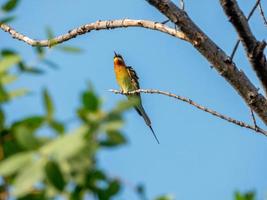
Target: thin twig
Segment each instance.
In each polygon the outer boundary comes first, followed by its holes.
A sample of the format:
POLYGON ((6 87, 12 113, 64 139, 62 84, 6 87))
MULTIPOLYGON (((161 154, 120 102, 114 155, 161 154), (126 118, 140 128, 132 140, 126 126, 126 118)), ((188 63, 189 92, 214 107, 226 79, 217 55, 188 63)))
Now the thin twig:
POLYGON ((180 0, 180 7, 183 11, 185 9, 185 5, 184 0, 180 0))
POLYGON ((261 15, 265 25, 267 26, 267 21, 262 7, 261 2, 259 2, 259 6, 260 14, 261 15))
POLYGON ((144 93, 155 94, 159 94, 167 96, 180 100, 189 104, 203 111, 211 114, 222 119, 239 126, 242 127, 250 129, 258 133, 260 133, 266 136, 267 136, 267 131, 266 131, 262 129, 257 126, 253 126, 246 123, 232 118, 225 115, 221 114, 216 111, 205 107, 195 102, 188 98, 173 94, 169 92, 162 91, 153 89, 139 89, 134 91, 128 92, 124 92, 112 89, 108 90, 116 94, 121 94, 125 95, 127 94, 144 93))
POLYGON ((12 28, 8 25, 2 23, 2 25, 0 22, 0 28, 11 35, 14 38, 22 41, 32 46, 36 46, 49 47, 53 46, 76 37, 76 36, 84 34, 89 32, 93 30, 105 30, 118 28, 133 27, 140 27, 148 29, 156 30, 170 35, 178 38, 183 40, 187 40, 187 38, 182 32, 169 27, 161 23, 147 20, 120 19, 118 20, 97 21, 95 22, 86 24, 71 30, 67 33, 48 40, 36 40, 28 37, 18 32, 14 29, 12 28))
MULTIPOLYGON (((251 17, 254 13, 258 5, 260 6, 260 0, 257 0, 255 4, 251 10, 247 17, 247 21, 249 21, 251 17)), ((236 42, 231 54, 230 58, 232 61, 235 54, 240 43, 240 42, 239 38, 236 42)))
POLYGON ((258 5, 259 3, 260 5, 260 0, 257 0, 254 5, 247 17, 247 20, 248 22, 254 13, 258 5))
POLYGON ((239 38, 236 42, 234 47, 230 56, 230 58, 232 61, 237 50, 240 43, 240 42, 239 38))
POLYGON ((251 115, 255 129, 258 129, 258 126, 257 125, 255 116, 253 110, 250 108, 251 115))

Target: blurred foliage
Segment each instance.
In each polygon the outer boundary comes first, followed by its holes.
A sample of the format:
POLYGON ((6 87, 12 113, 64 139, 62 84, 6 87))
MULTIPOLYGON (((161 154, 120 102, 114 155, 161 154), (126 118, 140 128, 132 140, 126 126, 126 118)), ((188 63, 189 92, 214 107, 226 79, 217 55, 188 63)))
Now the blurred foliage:
MULTIPOLYGON (((68 199, 82 199, 85 194, 92 194, 100 199, 109 199, 120 191, 121 187, 120 181, 114 178, 107 176, 104 171, 98 169, 97 162, 97 153, 103 148, 110 148, 119 147, 127 142, 120 130, 123 123, 121 114, 127 109, 130 108, 131 102, 124 102, 130 105, 118 110, 118 106, 110 111, 104 111, 99 97, 91 87, 81 94, 81 105, 77 110, 77 117, 80 122, 80 126, 73 130, 66 133, 64 124, 57 121, 54 117, 54 107, 52 99, 47 90, 43 90, 43 100, 46 113, 41 116, 31 116, 12 123, 8 126, 5 122, 4 111, 1 112, 0 161, 0 173, 4 181, 2 187, 11 187, 11 195, 19 199, 45 199, 56 198, 59 194, 68 199), (57 134, 53 137, 45 136, 41 134, 37 134, 44 126, 54 130, 57 134)), ((1 63, 10 63, 6 66, 16 64, 9 58, 2 58, 1 63)))
MULTIPOLYGON (((36 115, 27 117, 9 124, 6 123, 4 109, 0 109, 0 174, 3 179, 0 196, 7 193, 10 189, 10 195, 18 199, 53 199, 60 195, 68 199, 82 199, 86 194, 90 194, 100 199, 109 199, 120 191, 121 187, 120 181, 105 174, 105 172, 99 169, 97 165, 97 153, 103 148, 110 148, 119 147, 127 142, 120 130, 123 124, 122 113, 134 104, 128 101, 121 102, 113 109, 107 112, 102 109, 102 104, 99 97, 91 86, 81 94, 81 104, 77 111, 77 118, 80 122, 80 126, 73 130, 66 132, 65 124, 55 119, 55 110, 53 101, 47 89, 43 89, 43 103, 45 110, 44 115, 36 115), (44 129, 49 129, 57 134, 53 137, 49 137, 39 133, 44 129)), ((25 65, 20 56, 14 51, 7 49, 1 50, 0 65, 0 103, 3 104, 10 101, 14 98, 26 94, 26 90, 20 89, 9 91, 6 86, 19 78, 20 73, 11 72, 11 68, 15 67, 20 71, 20 66, 25 65)), ((36 54, 41 54, 43 50, 39 50, 36 54)))
POLYGON ((235 200, 256 200, 255 195, 255 193, 253 192, 247 192, 243 194, 239 192, 236 192, 235 195, 235 200))
POLYGON ((6 4, 5 2, 1 7, 2 10, 6 12, 13 11, 11 10, 15 9, 19 2, 19 0, 8 0, 7 2, 6 0, 6 4))
MULTIPOLYGON (((84 51, 78 47, 63 45, 58 45, 52 44, 50 49, 39 47, 35 47, 36 59, 32 64, 28 64, 15 50, 4 48, 0 49, 0 200, 9 199, 30 200, 59 199, 59 197, 66 199, 75 200, 84 199, 86 195, 92 199, 107 200, 117 198, 119 193, 124 185, 119 179, 109 176, 105 171, 99 167, 97 157, 99 152, 104 149, 110 149, 120 147, 128 142, 120 130, 123 125, 122 113, 136 105, 136 101, 123 101, 118 103, 114 108, 109 111, 103 110, 101 99, 94 90, 91 85, 81 94, 80 105, 77 109, 75 120, 79 121, 79 126, 72 130, 66 130, 66 125, 55 118, 55 109, 52 98, 47 89, 44 89, 42 94, 45 111, 44 115, 37 115, 29 116, 13 122, 7 123, 5 110, 3 105, 20 96, 26 95, 29 91, 24 88, 18 88, 14 90, 9 90, 9 85, 17 80, 21 74, 42 75, 45 71, 38 65, 43 64, 57 70, 59 65, 48 59, 48 53, 51 49, 61 51, 64 53, 80 53, 84 51), (53 137, 46 134, 41 134, 43 130, 52 132, 53 137)), ((12 22, 15 18, 12 11, 18 6, 19 0, 6 0, 1 7, 1 11, 6 14, 0 19, 0 23, 7 23, 12 22)), ((141 200, 148 200, 144 185, 137 185, 134 191, 141 200)), ((242 194, 238 192, 235 195, 235 200, 256 200, 253 192, 242 194)), ((46 27, 46 32, 47 38, 52 41, 55 35, 50 27, 46 27)), ((155 198, 155 200, 173 200, 174 198, 170 195, 163 195, 155 198)))
MULTIPOLYGON (((132 102, 123 102, 127 106, 122 107, 119 105, 109 111, 104 111, 99 97, 91 86, 81 94, 81 104, 77 110, 75 121, 79 121, 79 126, 73 130, 66 130, 66 125, 55 118, 55 109, 52 98, 47 89, 43 89, 43 103, 45 110, 44 115, 33 115, 10 123, 6 123, 6 115, 3 105, 9 102, 15 98, 27 94, 27 90, 23 88, 18 88, 14 90, 10 90, 9 84, 13 83, 19 78, 22 73, 37 75, 44 74, 44 71, 37 65, 44 64, 54 69, 58 68, 57 64, 48 59, 48 53, 51 49, 35 47, 36 59, 31 65, 21 57, 19 53, 12 49, 0 49, 0 165, 0 173, 1 177, 0 186, 0 199, 6 199, 11 197, 17 199, 55 199, 61 196, 67 199, 83 199, 85 195, 93 196, 98 199, 110 199, 118 194, 122 186, 120 181, 107 175, 104 170, 101 170, 97 164, 97 158, 98 152, 104 148, 107 149, 118 147, 126 143, 126 139, 121 132, 120 128, 123 124, 122 113, 131 107, 132 102), (52 136, 47 134, 41 134, 44 130, 53 132, 52 136)), ((1 19, 2 23, 11 22, 15 17, 9 16, 9 12, 16 8, 19 1, 11 0, 6 2, 0 8, 8 15, 1 19)), ((67 53, 81 53, 82 49, 72 46, 60 45, 52 48, 67 53)), ((47 28, 47 37, 50 39, 55 37, 51 28, 47 28)))

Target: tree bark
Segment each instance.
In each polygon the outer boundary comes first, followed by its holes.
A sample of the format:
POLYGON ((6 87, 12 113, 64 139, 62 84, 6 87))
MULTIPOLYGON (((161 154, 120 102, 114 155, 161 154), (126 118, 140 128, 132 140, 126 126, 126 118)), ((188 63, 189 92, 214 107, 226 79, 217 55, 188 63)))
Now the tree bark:
POLYGON ((263 51, 266 45, 267 44, 263 41, 264 42, 257 41, 256 37, 253 34, 249 26, 247 19, 240 8, 235 0, 220 0, 221 5, 224 10, 225 14, 228 16, 229 20, 233 25, 237 32, 240 40, 245 49, 248 59, 257 75, 265 91, 266 97, 267 95, 267 65, 266 58, 263 51))
POLYGON ((178 26, 180 30, 185 34, 191 44, 211 63, 221 76, 225 78, 244 100, 248 106, 252 108, 254 112, 258 114, 258 115, 267 126, 267 102, 264 96, 258 92, 258 89, 253 85, 244 72, 238 69, 235 64, 225 52, 220 48, 198 27, 189 17, 185 11, 179 8, 173 3, 169 0, 146 0, 151 4, 178 26))

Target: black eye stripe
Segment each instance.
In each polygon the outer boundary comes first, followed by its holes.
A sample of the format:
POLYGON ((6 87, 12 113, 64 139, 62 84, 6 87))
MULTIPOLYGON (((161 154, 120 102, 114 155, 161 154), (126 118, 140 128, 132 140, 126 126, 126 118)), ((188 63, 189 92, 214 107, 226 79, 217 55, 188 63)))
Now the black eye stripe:
POLYGON ((119 58, 117 59, 123 60, 123 57, 121 55, 117 54, 117 55, 113 57, 115 58, 119 58))

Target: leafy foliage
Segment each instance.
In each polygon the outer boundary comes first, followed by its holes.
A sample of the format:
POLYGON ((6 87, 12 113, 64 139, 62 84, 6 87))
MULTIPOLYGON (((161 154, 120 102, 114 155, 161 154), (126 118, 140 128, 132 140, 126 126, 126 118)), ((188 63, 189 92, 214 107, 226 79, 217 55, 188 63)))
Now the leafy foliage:
POLYGON ((1 9, 4 11, 8 12, 13 10, 14 9, 15 9, 19 2, 19 0, 9 0, 3 5, 2 5, 1 9))
POLYGON ((68 133, 64 132, 64 125, 57 123, 53 116, 54 110, 52 100, 46 89, 43 93, 44 105, 47 113, 43 116, 34 116, 15 122, 9 127, 3 127, 8 132, 3 136, 3 140, 9 136, 14 144, 18 146, 17 151, 9 153, 4 151, 0 164, 0 173, 6 181, 6 184, 12 185, 13 189, 11 194, 19 199, 38 193, 46 198, 54 198, 61 193, 67 195, 71 198, 78 195, 80 199, 87 192, 92 192, 101 199, 109 199, 120 191, 121 183, 116 179, 110 178, 97 168, 96 158, 97 152, 101 150, 101 147, 118 147, 127 142, 120 130, 122 123, 122 111, 117 113, 118 118, 110 118, 108 117, 112 111, 108 112, 102 110, 99 96, 91 89, 82 93, 82 102, 80 108, 78 108, 78 118, 82 123, 80 127, 68 133), (45 124, 49 125, 53 124, 53 128, 58 130, 61 134, 53 138, 46 138, 35 135, 45 124), (79 188, 79 196, 77 190, 71 191, 66 186, 71 183, 75 188, 79 188), (99 181, 104 182, 105 187, 96 183, 99 181), (42 184, 42 189, 35 186, 42 184), (119 122, 118 126, 113 125, 119 122))
POLYGON ((247 192, 243 194, 239 193, 241 192, 236 192, 235 195, 235 200, 255 200, 256 198, 255 197, 255 193, 253 192, 247 192))
MULTIPOLYGON (((102 147, 109 148, 119 147, 127 142, 120 130, 123 124, 122 114, 126 109, 121 109, 114 112, 115 108, 110 111, 104 111, 99 97, 91 86, 81 94, 81 104, 77 111, 77 115, 75 120, 80 121, 80 126, 72 130, 66 130, 65 124, 55 118, 55 109, 53 101, 48 90, 43 89, 43 105, 46 112, 42 115, 33 115, 7 124, 5 110, 0 107, 0 174, 3 181, 0 184, 0 196, 7 195, 10 190, 10 197, 17 199, 54 199, 60 196, 64 196, 68 199, 81 199, 87 194, 91 194, 101 199, 110 199, 118 194, 121 189, 121 182, 115 178, 110 177, 102 170, 100 170, 97 164, 97 156, 102 147), (52 137, 41 133, 48 130, 56 134, 52 137), (115 114, 117 117, 110 117, 115 114)), ((19 79, 20 73, 39 74, 43 74, 44 71, 35 66, 29 66, 25 60, 15 51, 11 49, 2 49, 0 52, 0 103, 1 105, 10 101, 19 96, 25 95, 27 90, 20 88, 10 91, 7 86, 19 79)), ((42 63, 53 68, 58 68, 56 63, 47 59, 47 50, 38 46, 35 50, 37 57, 36 64, 42 63)), ((82 52, 80 48, 62 45, 54 49, 69 53, 77 53, 82 52)), ((1 8, 7 12, 12 11, 17 5, 18 1, 11 0, 6 2, 1 8)), ((47 33, 48 38, 54 37, 52 30, 48 28, 47 33)), ((11 17, 3 18, 3 22, 14 19, 11 17)))

